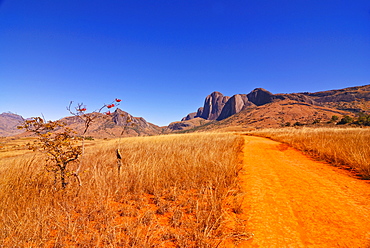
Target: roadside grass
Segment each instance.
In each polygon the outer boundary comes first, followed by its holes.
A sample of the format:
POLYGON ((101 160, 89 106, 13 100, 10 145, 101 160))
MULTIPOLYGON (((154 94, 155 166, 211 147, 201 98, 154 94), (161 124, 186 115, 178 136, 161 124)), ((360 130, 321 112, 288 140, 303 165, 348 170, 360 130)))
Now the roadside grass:
POLYGON ((33 154, 0 160, 0 247, 189 247, 219 247, 237 231, 226 227, 227 211, 235 211, 238 206, 226 206, 224 202, 233 202, 231 198, 238 197, 237 175, 241 167, 242 137, 231 134, 202 133, 190 134, 127 138, 108 141, 87 148, 82 161, 81 188, 71 176, 67 188, 63 190, 54 180, 53 173, 49 173, 44 169, 45 159, 42 154, 37 155, 33 154), (119 147, 122 157, 120 173, 118 175, 116 151, 119 147))
POLYGON ((360 174, 365 179, 370 179, 370 128, 281 128, 279 129, 263 129, 254 131, 247 133, 253 135, 271 138, 271 139, 286 143, 314 157, 327 161, 336 166, 348 166, 360 174))

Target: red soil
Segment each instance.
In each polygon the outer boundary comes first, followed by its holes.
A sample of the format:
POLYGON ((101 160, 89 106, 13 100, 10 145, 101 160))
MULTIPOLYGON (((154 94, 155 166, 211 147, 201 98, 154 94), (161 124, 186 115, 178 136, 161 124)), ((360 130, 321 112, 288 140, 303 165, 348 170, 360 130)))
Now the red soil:
POLYGON ((242 191, 246 193, 242 207, 244 212, 238 217, 246 221, 246 230, 255 234, 251 240, 240 242, 239 247, 370 247, 370 182, 351 177, 348 172, 338 169, 327 164, 315 161, 298 151, 283 144, 263 138, 246 136, 245 140, 244 153, 244 167, 240 175, 242 191))

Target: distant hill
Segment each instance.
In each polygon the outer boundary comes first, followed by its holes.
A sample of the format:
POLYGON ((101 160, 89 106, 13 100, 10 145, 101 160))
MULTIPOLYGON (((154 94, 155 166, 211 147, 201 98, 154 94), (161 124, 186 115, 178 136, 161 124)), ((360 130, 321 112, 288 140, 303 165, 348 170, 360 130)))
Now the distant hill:
POLYGON ((22 130, 17 129, 17 126, 21 124, 24 120, 22 116, 13 113, 7 112, 9 113, 4 113, 0 114, 0 136, 4 137, 16 135, 23 132, 22 131, 22 130))
POLYGON ((187 130, 193 128, 204 125, 210 122, 211 121, 198 117, 196 118, 192 118, 187 120, 186 118, 181 121, 169 123, 171 124, 167 125, 169 126, 164 128, 163 132, 168 133, 168 132, 177 131, 187 130))
POLYGON ((335 108, 342 110, 349 111, 354 113, 363 112, 370 112, 370 85, 366 85, 364 86, 352 87, 343 89, 335 90, 324 91, 313 93, 301 93, 314 101, 316 105, 328 107, 335 108))
POLYGON ((193 128, 195 126, 187 125, 191 120, 199 118, 210 121, 205 124, 198 121, 200 127, 195 130, 208 130, 224 128, 235 126, 247 128, 253 128, 276 127, 290 125, 309 124, 329 121, 333 115, 340 117, 346 115, 352 116, 361 112, 365 113, 369 113, 370 107, 370 84, 364 86, 352 87, 343 89, 326 91, 311 93, 307 92, 301 93, 279 94, 274 94, 262 88, 257 88, 246 94, 237 94, 231 97, 225 96, 219 92, 214 92, 206 97, 203 107, 183 118, 181 122, 171 123, 168 128, 174 131, 179 131, 179 126, 184 127, 180 130, 185 130, 193 128))
MULTIPOLYGON (((128 113, 118 108, 110 115, 106 115, 101 113, 92 113, 95 117, 95 118, 85 135, 100 138, 128 137, 133 136, 143 136, 160 134, 162 132, 162 128, 148 122, 142 117, 134 117, 128 113), (129 119, 132 122, 128 122, 129 119)), ((84 122, 78 117, 74 116, 71 116, 60 119, 80 134, 82 134, 84 130, 84 122)))
MULTIPOLYGON (((162 128, 148 122, 143 117, 134 117, 128 113, 118 108, 110 115, 106 115, 101 113, 90 113, 94 116, 94 120, 85 135, 97 138, 111 138, 118 137, 139 136, 154 135, 162 133, 162 128)), ((27 136, 31 134, 25 132, 16 128, 23 123, 24 119, 22 116, 10 113, 4 113, 0 115, 0 136, 12 136, 16 135, 21 136, 27 136)), ((76 116, 71 116, 60 119, 79 134, 81 135, 84 130, 84 123, 82 119, 76 116)))

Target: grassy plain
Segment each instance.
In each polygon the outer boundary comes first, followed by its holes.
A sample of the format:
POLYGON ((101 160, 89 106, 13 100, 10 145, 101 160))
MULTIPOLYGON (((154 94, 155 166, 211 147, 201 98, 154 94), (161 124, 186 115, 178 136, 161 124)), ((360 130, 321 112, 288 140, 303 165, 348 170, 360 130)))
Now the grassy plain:
POLYGON ((67 187, 64 191, 55 180, 53 173, 45 170, 45 157, 41 154, 29 153, 22 156, 4 157, 0 161, 0 247, 216 247, 236 234, 238 227, 230 228, 226 222, 227 212, 240 213, 240 205, 237 181, 237 176, 241 167, 242 137, 230 134, 208 134, 204 133, 131 138, 108 141, 88 147, 82 161, 82 187, 78 187, 76 182, 72 176, 67 187), (118 147, 122 155, 122 169, 118 175, 116 152, 118 147))
POLYGON ((291 128, 269 129, 265 129, 249 132, 249 134, 267 137, 282 142, 286 143, 312 156, 329 162, 338 166, 348 166, 353 170, 357 171, 364 179, 370 179, 370 128, 324 128, 291 128))
POLYGON ((29 151, 26 144, 33 141, 34 138, 22 138, 4 137, 0 137, 0 159, 5 158, 12 157, 25 154, 32 152, 30 151, 29 151))
MULTIPOLYGON (((9 158, 32 153, 32 151, 28 149, 27 143, 31 143, 32 144, 36 139, 36 137, 24 137, 20 138, 10 137, 0 137, 0 159, 7 158, 9 158)), ((96 139, 93 141, 89 140, 85 140, 85 145, 86 147, 94 145, 98 143, 102 143, 107 142, 106 140, 102 139, 96 139)))

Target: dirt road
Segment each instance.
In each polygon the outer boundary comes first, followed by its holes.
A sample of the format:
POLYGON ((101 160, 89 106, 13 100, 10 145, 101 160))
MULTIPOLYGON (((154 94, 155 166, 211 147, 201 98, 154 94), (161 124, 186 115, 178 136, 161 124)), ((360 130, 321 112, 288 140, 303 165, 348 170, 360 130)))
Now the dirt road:
POLYGON ((283 144, 263 138, 246 136, 244 151, 244 168, 241 174, 242 189, 246 194, 243 204, 243 215, 247 224, 247 230, 255 234, 252 239, 239 244, 240 247, 370 247, 370 182, 350 177, 348 173, 324 163, 316 162, 298 151, 283 144))

